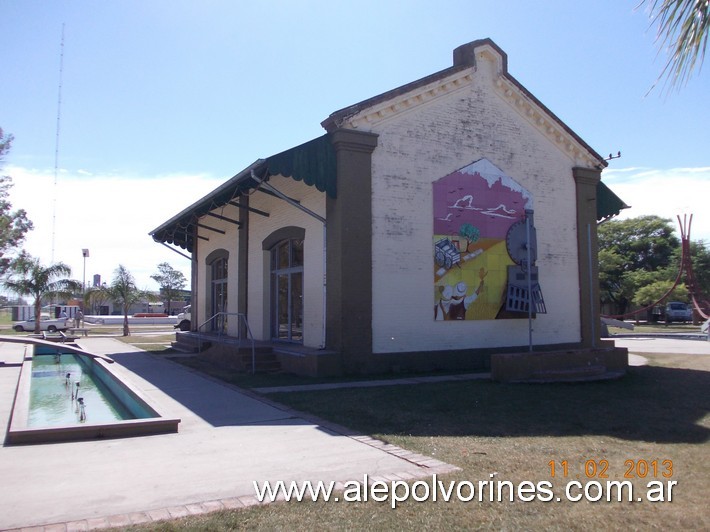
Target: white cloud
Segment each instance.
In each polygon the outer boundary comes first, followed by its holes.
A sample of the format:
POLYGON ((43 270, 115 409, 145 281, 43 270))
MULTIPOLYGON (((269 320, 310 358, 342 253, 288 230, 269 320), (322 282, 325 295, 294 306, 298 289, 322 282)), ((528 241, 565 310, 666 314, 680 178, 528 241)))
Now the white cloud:
POLYGON ((96 175, 83 170, 72 173, 61 171, 55 181, 54 172, 7 166, 3 173, 12 177, 14 185, 9 194, 13 209, 24 208, 36 228, 28 234, 24 247, 29 253, 40 258, 44 264, 63 262, 72 267, 72 278, 82 281, 84 274, 83 248, 89 250, 85 274, 87 284, 91 284, 94 274, 100 274, 102 281, 110 282, 118 265, 122 264, 133 274, 139 287, 154 290, 159 287, 149 276, 157 272, 157 264, 167 262, 184 273, 189 283, 190 275, 190 261, 152 240, 148 233, 219 185, 224 180, 202 175, 170 175, 151 177, 108 175, 96 175))
POLYGON ((677 217, 680 216, 681 221, 690 221, 690 215, 693 215, 689 238, 694 241, 703 240, 710 245, 710 170, 710 166, 689 168, 660 169, 642 168, 608 169, 603 172, 602 179, 630 208, 623 211, 619 218, 624 219, 646 215, 656 215, 671 219, 676 230, 677 236, 680 237, 680 230, 677 217))

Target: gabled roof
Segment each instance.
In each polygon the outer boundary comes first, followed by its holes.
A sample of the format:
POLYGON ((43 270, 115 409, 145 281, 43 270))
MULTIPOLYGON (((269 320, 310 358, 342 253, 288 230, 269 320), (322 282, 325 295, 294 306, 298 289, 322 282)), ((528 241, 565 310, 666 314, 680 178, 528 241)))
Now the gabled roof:
POLYGON ((367 122, 396 113, 401 112, 438 94, 451 90, 455 90, 463 84, 470 82, 478 67, 478 54, 483 53, 497 62, 498 75, 494 87, 503 99, 507 100, 520 114, 571 156, 585 160, 583 166, 606 167, 607 163, 602 157, 509 73, 507 66, 507 54, 490 39, 486 38, 474 41, 456 48, 453 53, 453 65, 443 70, 342 109, 331 114, 321 125, 329 132, 341 127, 358 127, 358 123, 367 122))

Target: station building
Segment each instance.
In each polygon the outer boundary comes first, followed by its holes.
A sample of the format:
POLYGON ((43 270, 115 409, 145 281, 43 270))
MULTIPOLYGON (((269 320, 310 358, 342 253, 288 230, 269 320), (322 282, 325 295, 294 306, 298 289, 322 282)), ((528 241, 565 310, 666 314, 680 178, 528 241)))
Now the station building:
POLYGON ((249 332, 257 341, 275 346, 284 369, 308 375, 449 369, 490 370, 502 380, 527 380, 553 375, 573 378, 624 372, 627 354, 600 337, 596 228, 599 221, 617 214, 625 205, 599 179, 607 162, 508 72, 507 56, 491 39, 482 39, 454 49, 453 66, 332 113, 321 123, 326 133, 294 148, 256 161, 149 233, 155 241, 184 250, 192 260, 192 329, 229 339, 249 332))

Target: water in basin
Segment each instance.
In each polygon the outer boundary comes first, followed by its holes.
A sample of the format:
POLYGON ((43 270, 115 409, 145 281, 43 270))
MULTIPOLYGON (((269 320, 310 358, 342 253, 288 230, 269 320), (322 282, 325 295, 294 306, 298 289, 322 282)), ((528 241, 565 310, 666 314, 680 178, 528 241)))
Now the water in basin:
POLYGON ((48 427, 87 423, 103 423, 135 418, 98 379, 94 379, 89 362, 82 360, 81 356, 72 354, 50 355, 35 355, 33 359, 28 427, 48 427), (82 417, 82 401, 84 418, 82 417))

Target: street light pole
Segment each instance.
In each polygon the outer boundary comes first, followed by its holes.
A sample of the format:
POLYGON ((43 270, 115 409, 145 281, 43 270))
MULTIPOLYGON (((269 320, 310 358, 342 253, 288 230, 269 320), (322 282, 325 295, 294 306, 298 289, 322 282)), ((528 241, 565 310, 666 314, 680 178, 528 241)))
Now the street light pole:
POLYGON ((82 292, 82 296, 84 295, 85 291, 86 281, 85 283, 86 275, 86 258, 89 257, 89 250, 87 249, 82 249, 83 261, 83 277, 82 292))

